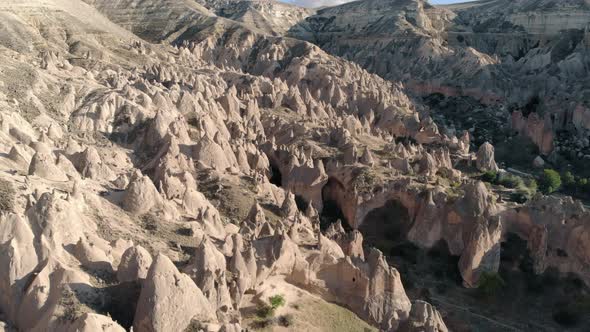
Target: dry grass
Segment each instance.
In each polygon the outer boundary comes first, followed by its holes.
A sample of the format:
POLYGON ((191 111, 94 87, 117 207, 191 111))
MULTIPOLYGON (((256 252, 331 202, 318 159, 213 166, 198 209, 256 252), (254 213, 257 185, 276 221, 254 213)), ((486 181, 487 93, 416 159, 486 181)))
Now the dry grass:
MULTIPOLYGON (((280 318, 277 323, 267 324, 253 324, 251 320, 248 326, 254 330, 259 331, 307 331, 314 332, 327 331, 352 332, 379 331, 376 328, 371 326, 362 320, 351 311, 335 304, 329 303, 317 298, 306 296, 300 302, 290 305, 289 322, 289 326, 281 326, 280 318)), ((249 321, 247 317, 245 321, 249 321)))
POLYGON ((350 332, 373 331, 377 331, 377 329, 371 326, 359 318, 359 317, 349 310, 340 306, 317 299, 308 299, 298 304, 299 310, 294 312, 294 326, 293 330, 308 331, 331 331, 350 332))
POLYGON ((13 211, 15 202, 15 191, 13 185, 9 182, 3 179, 0 179, 0 212, 9 212, 13 211))

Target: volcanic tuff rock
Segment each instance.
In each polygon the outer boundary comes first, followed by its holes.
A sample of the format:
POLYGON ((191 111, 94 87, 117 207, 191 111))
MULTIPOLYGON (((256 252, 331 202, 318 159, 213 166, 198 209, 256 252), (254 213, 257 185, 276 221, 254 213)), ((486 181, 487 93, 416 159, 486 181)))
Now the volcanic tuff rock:
MULTIPOLYGON (((554 39, 530 50, 519 60, 487 54, 488 41, 477 47, 450 44, 451 32, 478 25, 470 15, 473 7, 443 9, 415 0, 361 1, 316 12, 270 1, 204 1, 10 0, 0 3, 0 219, 0 319, 21 330, 106 331, 180 331, 198 326, 209 331, 238 331, 249 324, 248 308, 259 305, 270 290, 296 305, 306 293, 323 308, 338 303, 353 325, 367 326, 361 319, 382 330, 445 331, 446 313, 423 301, 412 301, 404 286, 404 274, 388 264, 387 253, 367 246, 361 231, 373 212, 395 200, 407 211, 409 222, 403 236, 423 249, 445 241, 452 255, 462 256, 457 267, 468 286, 476 287, 480 273, 498 270, 499 246, 508 233, 525 239, 538 274, 551 267, 576 275, 589 284, 588 209, 568 198, 538 196, 526 204, 504 204, 487 185, 471 178, 476 170, 497 170, 493 146, 485 143, 476 154, 471 151, 472 134, 440 128, 430 112, 412 93, 428 91, 457 92, 446 88, 450 77, 474 88, 473 94, 491 102, 505 85, 521 94, 525 84, 503 80, 503 73, 517 62, 528 66, 526 80, 536 79, 560 67, 563 86, 550 79, 537 84, 568 92, 577 69, 583 68, 586 54, 579 35, 566 33, 564 45, 554 39), (285 31, 320 45, 281 36, 285 31), (429 77, 438 83, 421 82, 429 77)), ((513 112, 511 128, 531 137, 544 154, 553 147, 553 130, 573 124, 576 131, 586 129, 584 106, 577 102, 575 116, 513 112)), ((569 24, 576 25, 587 9, 581 5, 569 24)), ((560 15, 548 18, 552 26, 566 23, 560 15)), ((302 315, 294 306, 284 306, 284 314, 302 315)), ((508 13, 481 5, 497 14, 504 20, 508 13)), ((554 35, 554 27, 542 33, 554 35)), ((519 99, 509 93, 500 97, 519 99)))
POLYGON ((291 29, 289 35, 313 42, 328 52, 358 63, 364 68, 383 77, 403 81, 412 93, 423 96, 438 93, 449 97, 468 96, 490 105, 512 105, 516 111, 539 99, 539 107, 531 114, 538 119, 527 120, 529 110, 518 123, 511 121, 515 130, 531 138, 545 155, 553 150, 553 136, 557 130, 570 130, 572 134, 585 135, 588 128, 582 129, 588 106, 586 102, 590 88, 587 80, 590 57, 590 4, 584 0, 559 1, 555 0, 491 1, 478 1, 457 5, 434 7, 423 0, 389 0, 385 1, 365 0, 319 10, 291 29), (536 122, 535 129, 523 130, 527 121, 531 127, 536 122))

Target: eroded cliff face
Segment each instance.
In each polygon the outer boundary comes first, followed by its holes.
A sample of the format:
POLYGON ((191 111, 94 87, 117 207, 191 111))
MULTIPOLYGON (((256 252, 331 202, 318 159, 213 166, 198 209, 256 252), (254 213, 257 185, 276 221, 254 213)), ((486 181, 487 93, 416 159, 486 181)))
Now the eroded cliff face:
MULTIPOLYGON (((371 212, 395 200, 409 216, 405 238, 425 249, 443 241, 460 260, 456 267, 468 287, 476 287, 481 274, 498 270, 498 247, 507 234, 515 233, 527 240, 538 273, 552 266, 588 281, 589 252, 586 208, 571 200, 539 197, 527 204, 506 203, 475 176, 479 170, 497 170, 493 146, 485 144, 474 153, 469 132, 440 130, 423 105, 407 94, 406 86, 392 77, 387 79, 305 41, 277 36, 307 11, 269 2, 228 4, 206 2, 207 7, 187 1, 48 1, 6 1, 0 4, 0 61, 0 186, 0 321, 0 326, 24 330, 151 331, 184 330, 197 327, 209 331, 239 331, 252 325, 251 308, 263 305, 270 296, 283 295, 291 305, 278 309, 277 315, 294 315, 296 329, 337 324, 337 319, 294 309, 314 301, 321 311, 336 303, 352 329, 375 328, 387 331, 445 331, 448 314, 408 293, 403 274, 388 262, 389 253, 364 246, 361 230, 371 212), (326 201, 334 202, 353 231, 346 233, 341 224, 321 225, 326 201), (284 23, 255 20, 264 26, 249 27, 256 12, 269 14, 283 11, 292 16, 284 23), (236 12, 220 18, 219 8, 236 8, 236 12)), ((404 52, 424 51, 422 60, 457 56, 455 50, 439 42, 456 17, 453 12, 410 0, 359 2, 318 12, 339 12, 334 24, 346 24, 341 11, 354 9, 358 15, 354 29, 373 24, 376 37, 384 40, 379 52, 396 43, 408 45, 404 52), (383 13, 381 21, 359 13, 383 13)), ((423 66, 423 75, 463 68, 486 68, 499 60, 467 47, 454 68, 423 66)), ((526 124, 535 115, 514 119, 515 126, 545 142, 546 129, 526 124)), ((585 127, 585 111, 581 105, 572 117, 576 126, 585 127)), ((447 88, 444 84, 422 85, 424 89, 447 88)), ((360 31, 351 44, 360 44, 363 35, 360 31)))
MULTIPOLYGON (((587 81, 589 62, 588 25, 590 9, 586 1, 485 1, 468 4, 434 7, 423 1, 360 1, 321 10, 290 30, 290 35, 313 42, 328 52, 344 57, 385 78, 404 82, 409 91, 422 96, 437 93, 452 97, 463 96, 472 97, 486 104, 523 107, 533 98, 540 99, 546 112, 559 117, 563 114, 574 114, 578 104, 583 102, 590 88, 587 81)), ((539 139, 535 133, 530 136, 544 154, 552 152, 552 143, 549 138, 539 139)), ((572 123, 570 115, 567 121, 553 123, 552 134, 559 130, 572 130, 572 123)), ((586 135, 587 128, 571 134, 586 135)))
MULTIPOLYGON (((6 191, 0 225, 2 277, 0 302, 1 320, 21 330, 121 330, 132 327, 142 331, 184 330, 196 324, 210 331, 237 331, 248 324, 240 309, 256 304, 252 292, 263 298, 291 289, 326 306, 328 300, 347 307, 354 323, 365 326, 356 315, 382 330, 393 330, 410 319, 412 304, 406 295, 400 275, 377 249, 364 254, 360 237, 353 249, 343 252, 337 243, 319 233, 318 205, 310 204, 307 211, 300 211, 293 192, 310 202, 321 202, 321 190, 329 178, 320 156, 332 157, 340 147, 362 134, 377 140, 407 131, 405 123, 415 123, 419 117, 400 85, 368 73, 359 66, 334 57, 305 42, 269 36, 232 21, 229 29, 217 24, 224 21, 194 4, 151 2, 75 2, 70 6, 58 0, 43 4, 32 2, 22 6, 11 2, 0 5, 11 10, 1 28, 19 33, 2 42, 1 127, 1 168, 8 172, 1 179, 6 191), (279 168, 284 177, 283 187, 270 183, 271 167, 279 168), (151 44, 116 25, 89 5, 131 31, 162 44, 151 44), (343 126, 354 132, 334 136, 331 129, 343 126), (342 289, 351 280, 360 285, 352 291, 342 289), (75 18, 79 14, 90 19, 85 25, 75 18), (318 144, 334 140, 331 149, 318 144), (167 9, 152 13, 153 6, 167 9)), ((436 311, 429 310, 434 321, 438 318, 436 311)), ((299 294, 288 301, 301 301, 299 294)), ((370 162, 369 151, 363 160, 370 162)), ((442 331, 445 324, 436 320, 442 331)))
POLYGON ((243 23, 252 29, 256 29, 271 35, 282 35, 287 32, 290 28, 302 21, 314 12, 314 10, 300 7, 281 2, 269 0, 243 1, 198 0, 198 2, 219 16, 243 23))

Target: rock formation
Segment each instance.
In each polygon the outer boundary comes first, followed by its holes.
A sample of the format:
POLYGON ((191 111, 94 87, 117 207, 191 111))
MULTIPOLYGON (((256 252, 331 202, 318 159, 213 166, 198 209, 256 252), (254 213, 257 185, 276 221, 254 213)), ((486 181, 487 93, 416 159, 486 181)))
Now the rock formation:
MULTIPOLYGON (((466 287, 478 288, 481 275, 505 272, 503 245, 515 237, 524 244, 518 257, 530 257, 530 273, 558 272, 579 279, 580 295, 590 282, 590 216, 586 205, 563 193, 547 196, 527 190, 483 183, 481 173, 500 170, 532 180, 537 169, 512 169, 506 150, 523 148, 522 164, 540 168, 556 167, 565 156, 574 172, 590 160, 588 92, 588 1, 492 1, 437 8, 422 0, 365 0, 314 10, 271 1, 173 0, 125 1, 97 0, 6 0, 0 3, 0 288, 0 330, 37 331, 239 331, 252 328, 251 308, 262 307, 270 296, 282 295, 289 304, 276 310, 270 324, 295 316, 293 331, 342 323, 329 315, 320 317, 327 325, 295 307, 311 302, 318 311, 336 306, 351 329, 375 328, 385 331, 448 331, 465 322, 492 323, 475 304, 472 319, 443 299, 465 291, 457 282, 447 295, 428 283, 435 273, 457 272, 466 287), (437 271, 425 271, 421 281, 412 280, 414 270, 396 261, 408 252, 441 257, 437 271)), ((585 182, 576 172, 576 184, 585 182)))

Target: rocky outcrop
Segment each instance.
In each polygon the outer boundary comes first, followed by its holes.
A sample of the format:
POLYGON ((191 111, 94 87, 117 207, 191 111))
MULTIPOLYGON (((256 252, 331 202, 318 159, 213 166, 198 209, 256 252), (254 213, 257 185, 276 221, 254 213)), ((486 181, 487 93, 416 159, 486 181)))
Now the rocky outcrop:
POLYGON ((133 325, 135 330, 142 331, 169 331, 174 330, 179 331, 183 330, 194 320, 204 323, 216 321, 215 311, 202 292, 188 276, 180 273, 169 258, 160 253, 155 259, 149 270, 141 291, 133 325))
POLYGON ((494 148, 489 142, 485 142, 479 149, 476 156, 477 160, 476 163, 477 169, 483 172, 492 171, 497 172, 499 169, 495 161, 495 157, 494 148))
POLYGON ((459 270, 467 287, 477 287, 479 278, 484 273, 494 273, 498 271, 500 263, 500 242, 502 235, 502 228, 500 220, 496 218, 492 219, 482 220, 475 225, 475 229, 472 232, 469 240, 468 240, 459 260, 459 270))
POLYGON ((109 317, 101 315, 90 313, 86 313, 81 317, 76 320, 70 327, 68 331, 85 332, 91 332, 95 331, 104 332, 123 332, 126 330, 115 322, 109 317))
POLYGON ((444 332, 448 331, 440 313, 430 304, 420 300, 412 302, 412 309, 408 321, 401 327, 400 331, 411 331, 434 332, 444 332))
POLYGON ((117 269, 117 279, 121 282, 126 282, 142 280, 147 277, 148 271, 152 264, 152 256, 143 247, 139 246, 129 247, 124 253, 117 269))
POLYGON ((338 303, 349 306, 352 310, 376 324, 385 330, 394 330, 398 328, 400 322, 409 318, 411 304, 404 290, 399 273, 387 264, 381 252, 373 248, 369 253, 366 262, 354 263, 350 257, 341 258, 335 263, 321 268, 317 273, 317 278, 324 283, 329 298, 338 303))
POLYGON ((126 189, 122 201, 122 207, 129 212, 137 214, 143 214, 149 211, 154 207, 161 204, 161 197, 159 193, 149 177, 136 173, 126 189))
MULTIPOLYGON (((133 3, 101 0, 33 1, 23 6, 11 0, 0 3, 2 30, 0 61, 0 188, 0 318, 21 330, 122 330, 119 324, 141 331, 181 331, 198 326, 207 331, 240 331, 244 309, 288 286, 295 294, 311 292, 317 300, 340 304, 381 330, 446 331, 440 312, 425 302, 410 303, 401 276, 381 252, 368 248, 360 231, 373 213, 398 207, 403 236, 421 248, 432 248, 444 242, 452 255, 460 256, 459 269, 468 287, 475 287, 482 272, 497 271, 500 242, 511 232, 526 239, 536 273, 554 267, 588 282, 588 213, 585 207, 568 199, 540 196, 525 204, 503 202, 485 184, 468 178, 472 170, 470 145, 497 138, 488 126, 502 126, 500 119, 513 112, 512 130, 532 139, 544 153, 562 150, 568 130, 576 132, 583 160, 587 122, 583 101, 586 96, 586 32, 565 31, 554 37, 554 24, 574 25, 582 8, 569 21, 546 14, 548 33, 539 44, 534 34, 522 39, 522 29, 539 30, 537 22, 525 22, 515 15, 527 8, 502 0, 478 5, 481 11, 436 8, 421 0, 393 1, 366 0, 316 11, 308 21, 302 19, 313 12, 265 0, 252 2, 152 0, 133 3), (453 109, 458 119, 444 119, 454 102, 468 95, 482 103, 468 99, 469 114, 453 109), (300 33, 322 47, 278 35, 288 30, 293 37, 300 33), (512 18, 498 3, 516 10, 512 18), (336 215, 343 223, 326 224, 336 215), (417 95, 443 93, 423 100, 417 95), (490 21, 490 7, 500 15, 490 21)), ((484 143, 476 156, 479 171, 497 170, 492 146, 484 143)))

